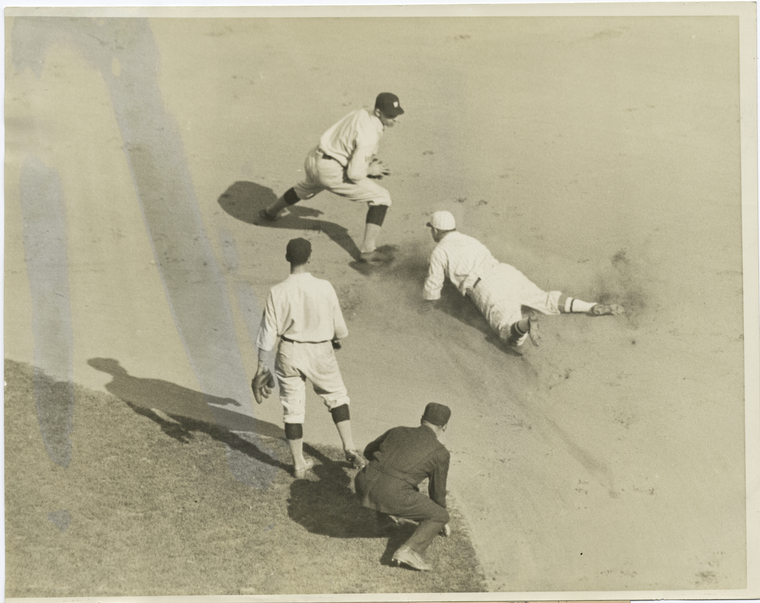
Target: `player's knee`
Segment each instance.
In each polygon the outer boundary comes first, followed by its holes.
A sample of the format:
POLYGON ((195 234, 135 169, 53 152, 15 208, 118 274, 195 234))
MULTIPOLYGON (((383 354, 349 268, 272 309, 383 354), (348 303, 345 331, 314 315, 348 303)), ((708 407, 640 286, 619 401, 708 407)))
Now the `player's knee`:
POLYGON ((284 193, 283 198, 287 205, 293 205, 297 203, 297 202, 301 200, 293 187, 292 187, 284 193))
POLYGON ((431 519, 436 522, 447 523, 450 521, 450 516, 448 512, 445 508, 439 506, 439 507, 435 514, 431 519))
POLYGON ((298 440, 303 438, 303 425, 300 423, 285 423, 285 431, 286 439, 291 440, 298 440))
POLYGON ((335 424, 350 420, 350 414, 349 405, 344 403, 345 404, 330 409, 330 413, 335 424))
POLYGON ((375 225, 382 226, 384 222, 388 208, 388 205, 371 205, 368 210, 366 218, 366 223, 375 225))

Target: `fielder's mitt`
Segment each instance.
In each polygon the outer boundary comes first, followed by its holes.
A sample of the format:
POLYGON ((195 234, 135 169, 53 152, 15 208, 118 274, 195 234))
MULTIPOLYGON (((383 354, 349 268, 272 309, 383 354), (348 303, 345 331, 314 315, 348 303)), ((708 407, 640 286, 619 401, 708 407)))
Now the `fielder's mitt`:
POLYGON ((264 371, 257 374, 253 379, 251 385, 254 397, 257 403, 262 404, 263 400, 269 397, 275 385, 275 379, 269 369, 265 369, 264 371))
POLYGON ((390 171, 388 167, 381 160, 375 157, 370 161, 368 168, 368 177, 375 179, 381 179, 385 176, 390 175, 390 171))

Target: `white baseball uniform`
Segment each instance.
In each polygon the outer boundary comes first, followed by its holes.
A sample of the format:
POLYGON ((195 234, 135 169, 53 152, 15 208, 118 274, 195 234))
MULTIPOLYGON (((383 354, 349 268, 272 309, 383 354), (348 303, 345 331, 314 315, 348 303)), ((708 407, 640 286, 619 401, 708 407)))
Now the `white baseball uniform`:
POLYGON ((279 345, 275 363, 275 371, 280 389, 280 399, 283 406, 285 423, 303 423, 305 416, 306 378, 312 382, 314 390, 323 400, 328 409, 351 403, 339 369, 331 340, 346 338, 348 332, 334 288, 328 281, 315 278, 308 272, 293 274, 270 290, 257 339, 257 347, 265 351, 273 349, 278 337, 282 338, 279 345))
POLYGON ((333 193, 351 200, 367 202, 371 205, 392 205, 389 192, 367 176, 367 171, 370 161, 377 153, 380 139, 384 131, 384 126, 378 117, 362 108, 348 114, 323 134, 318 145, 308 153, 304 164, 305 176, 304 180, 293 187, 299 199, 308 199, 324 190, 329 190, 333 193))
MULTIPOLYGON (((424 286, 423 295, 426 300, 436 300, 440 298, 441 290, 447 277, 463 295, 469 296, 494 330, 506 341, 510 334, 510 327, 523 317, 522 307, 528 307, 545 314, 555 315, 561 313, 558 304, 562 292, 556 291, 546 292, 539 288, 522 273, 511 265, 499 262, 484 245, 472 237, 452 230, 437 244, 430 256, 428 273, 424 286)), ((524 342, 527 334, 518 341, 518 346, 524 342)))

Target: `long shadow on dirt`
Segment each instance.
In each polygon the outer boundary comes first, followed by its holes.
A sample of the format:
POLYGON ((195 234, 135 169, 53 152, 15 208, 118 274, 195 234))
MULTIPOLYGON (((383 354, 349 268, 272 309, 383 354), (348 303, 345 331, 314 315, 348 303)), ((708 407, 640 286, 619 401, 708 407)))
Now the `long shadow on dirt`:
POLYGON ((345 227, 327 220, 317 219, 323 212, 312 207, 297 205, 290 206, 284 215, 274 222, 263 220, 259 217, 259 211, 277 200, 277 196, 272 189, 253 182, 245 181, 236 181, 218 199, 219 205, 231 216, 246 223, 262 227, 296 230, 311 230, 324 232, 330 239, 341 247, 355 260, 360 259, 360 251, 345 227))
POLYGON ((271 438, 284 438, 284 430, 278 426, 241 413, 221 408, 231 406, 241 406, 235 399, 215 397, 162 380, 133 377, 114 359, 92 358, 87 363, 94 368, 111 375, 114 379, 105 386, 106 390, 129 406, 134 412, 155 422, 167 436, 184 443, 192 439, 194 433, 204 433, 255 460, 277 468, 288 469, 288 465, 281 462, 257 445, 259 435, 271 438), (233 432, 248 433, 252 435, 253 442, 233 432))

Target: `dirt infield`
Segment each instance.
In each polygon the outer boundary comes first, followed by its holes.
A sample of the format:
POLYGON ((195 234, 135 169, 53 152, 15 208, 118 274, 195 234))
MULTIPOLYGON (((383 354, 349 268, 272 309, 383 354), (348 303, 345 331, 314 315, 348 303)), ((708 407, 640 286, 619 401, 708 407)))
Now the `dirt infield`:
MULTIPOLYGON (((454 409, 446 446, 453 452, 449 487, 467 521, 489 591, 511 593, 719 592, 748 586, 745 469, 745 367, 745 359, 743 251, 757 249, 742 228, 739 20, 732 16, 435 18, 65 19, 14 17, 6 18, 5 358, 37 367, 55 380, 127 398, 149 382, 163 383, 156 410, 245 434, 258 421, 279 426, 281 409, 275 398, 255 409, 248 386, 257 362, 254 341, 267 290, 286 276, 285 243, 303 235, 313 243, 312 273, 334 284, 351 332, 338 358, 352 401, 353 436, 361 446, 392 425, 417 423, 424 403, 440 400, 454 409), (626 306, 625 317, 547 316, 541 323, 543 344, 518 357, 506 353, 469 301, 447 286, 439 309, 425 312, 420 293, 433 244, 424 222, 436 208, 454 212, 461 232, 474 236, 545 289, 626 306), (325 129, 350 110, 367 105, 384 89, 398 94, 406 113, 381 141, 380 154, 393 171, 383 182, 394 198, 379 243, 398 247, 389 267, 367 271, 352 264, 366 209, 323 192, 273 226, 255 224, 258 211, 300 179, 303 159, 325 129)), ((39 431, 52 467, 63 479, 76 460, 78 409, 70 386, 54 396, 55 413, 38 412, 39 431)), ((214 449, 240 487, 257 488, 276 482, 279 470, 230 445, 214 449)), ((310 393, 304 439, 316 446, 338 444, 335 430, 318 398, 310 393)), ((40 509, 29 521, 47 525, 54 509, 40 509)), ((287 582, 279 582, 271 594, 288 594, 287 582)))

